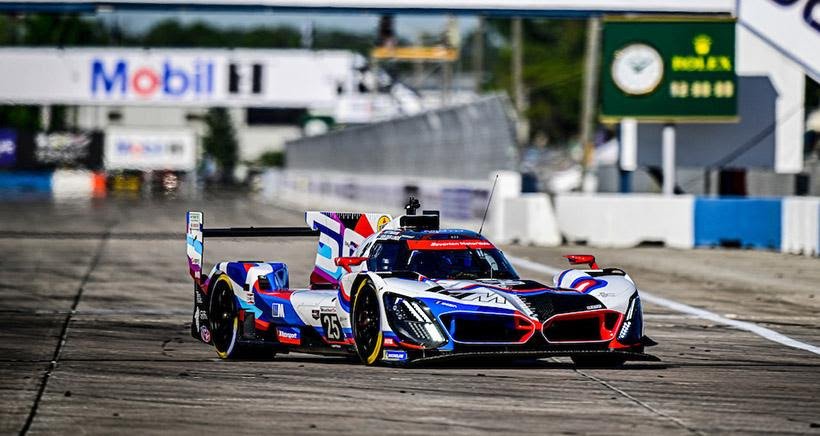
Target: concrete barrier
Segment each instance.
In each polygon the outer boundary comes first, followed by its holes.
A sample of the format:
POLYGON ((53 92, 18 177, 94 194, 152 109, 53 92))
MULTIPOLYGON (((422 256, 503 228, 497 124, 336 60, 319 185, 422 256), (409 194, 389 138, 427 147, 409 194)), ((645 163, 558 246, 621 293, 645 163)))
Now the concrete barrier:
POLYGON ((645 242, 660 242, 669 247, 682 248, 691 248, 694 242, 693 227, 693 196, 683 195, 668 197, 651 194, 564 194, 556 196, 556 215, 560 231, 569 242, 585 242, 594 246, 617 247, 626 247, 635 246, 645 242))
POLYGON ((696 246, 735 246, 748 248, 769 249, 781 249, 781 238, 782 200, 778 198, 696 198, 695 203, 695 223, 694 230, 696 246))
POLYGON ((781 251, 786 253, 810 255, 820 255, 820 198, 814 197, 787 197, 783 199, 782 210, 781 251))
POLYGON ((522 178, 520 173, 512 171, 499 171, 489 175, 490 186, 495 183, 495 188, 490 188, 492 196, 488 207, 486 199, 481 212, 481 218, 485 208, 487 211, 487 221, 483 227, 486 229, 485 234, 489 235, 491 239, 497 243, 511 243, 513 239, 509 233, 511 229, 511 225, 506 221, 508 216, 506 209, 508 199, 516 198, 521 195, 522 178))
POLYGON ((47 196, 51 194, 52 181, 52 171, 37 172, 33 171, 15 171, 13 172, 0 172, 0 198, 6 199, 29 196, 47 196))
POLYGON ((94 177, 94 173, 86 170, 55 170, 51 183, 52 197, 56 200, 67 200, 91 198, 95 188, 94 177))
POLYGON ((508 241, 526 245, 549 246, 559 246, 562 241, 553 209, 549 196, 542 193, 534 193, 530 194, 524 194, 514 197, 503 199, 503 221, 505 225, 504 236, 508 241))

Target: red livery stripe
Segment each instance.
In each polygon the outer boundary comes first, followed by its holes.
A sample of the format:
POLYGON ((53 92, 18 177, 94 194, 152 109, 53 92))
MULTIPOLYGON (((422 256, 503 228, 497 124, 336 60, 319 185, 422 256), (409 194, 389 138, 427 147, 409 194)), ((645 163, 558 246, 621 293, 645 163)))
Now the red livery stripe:
POLYGON ((473 249, 491 249, 496 248, 489 241, 483 240, 408 240, 407 243, 409 249, 414 250, 464 250, 468 248, 473 249))

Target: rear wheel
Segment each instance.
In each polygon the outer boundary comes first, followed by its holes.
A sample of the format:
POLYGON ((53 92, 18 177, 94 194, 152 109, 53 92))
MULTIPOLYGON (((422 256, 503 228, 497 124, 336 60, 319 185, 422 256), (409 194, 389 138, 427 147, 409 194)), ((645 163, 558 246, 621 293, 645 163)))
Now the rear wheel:
POLYGON ((352 329, 358 355, 362 362, 368 365, 373 365, 377 363, 382 349, 383 339, 383 334, 381 330, 380 307, 376 290, 369 281, 363 281, 354 297, 352 312, 352 329))
POLYGON ((573 355, 571 358, 576 367, 583 368, 617 368, 622 366, 626 360, 624 357, 613 355, 589 354, 591 355, 573 355))
POLYGON ((212 290, 209 309, 209 318, 212 342, 219 357, 224 359, 235 357, 238 351, 239 326, 238 311, 236 307, 234 294, 230 283, 226 276, 223 275, 218 277, 216 282, 212 290))

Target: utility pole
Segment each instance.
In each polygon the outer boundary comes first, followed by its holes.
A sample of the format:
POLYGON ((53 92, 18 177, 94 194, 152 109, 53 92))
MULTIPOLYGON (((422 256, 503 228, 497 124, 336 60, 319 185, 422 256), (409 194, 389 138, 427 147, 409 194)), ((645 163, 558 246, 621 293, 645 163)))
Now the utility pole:
POLYGON ((581 133, 580 141, 584 151, 583 165, 584 169, 584 191, 588 190, 593 184, 587 182, 594 152, 594 132, 596 112, 598 100, 598 89, 601 35, 601 22, 599 17, 589 17, 587 24, 587 36, 585 52, 585 68, 582 95, 581 133))
POLYGON ((528 140, 529 132, 529 124, 525 116, 527 108, 527 104, 523 80, 523 36, 522 19, 517 17, 512 19, 511 26, 511 37, 512 53, 511 62, 513 95, 514 103, 518 118, 517 134, 519 143, 523 143, 528 140))
MULTIPOLYGON (((450 102, 450 95, 452 91, 453 73, 454 62, 450 61, 444 61, 442 65, 442 106, 447 106, 450 102)), ((444 34, 444 42, 446 47, 457 49, 460 47, 460 36, 458 22, 455 16, 451 15, 447 18, 446 28, 444 34)))
POLYGON ((473 38, 472 56, 472 60, 475 84, 474 83, 476 93, 480 93, 483 85, 484 55, 484 44, 485 22, 485 18, 482 16, 478 16, 478 21, 473 38))

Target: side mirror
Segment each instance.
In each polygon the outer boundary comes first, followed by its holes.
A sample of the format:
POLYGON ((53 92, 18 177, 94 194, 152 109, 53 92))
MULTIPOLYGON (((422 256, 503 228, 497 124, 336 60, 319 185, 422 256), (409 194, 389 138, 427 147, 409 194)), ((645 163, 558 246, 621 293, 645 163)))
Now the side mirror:
POLYGON ((591 269, 599 269, 599 268, 596 262, 595 256, 591 255, 583 254, 571 254, 563 256, 568 260, 571 265, 588 264, 591 269))
POLYGON ((346 272, 351 273, 351 266, 358 266, 369 259, 366 257, 337 257, 334 261, 335 265, 340 266, 345 269, 346 272))

